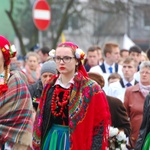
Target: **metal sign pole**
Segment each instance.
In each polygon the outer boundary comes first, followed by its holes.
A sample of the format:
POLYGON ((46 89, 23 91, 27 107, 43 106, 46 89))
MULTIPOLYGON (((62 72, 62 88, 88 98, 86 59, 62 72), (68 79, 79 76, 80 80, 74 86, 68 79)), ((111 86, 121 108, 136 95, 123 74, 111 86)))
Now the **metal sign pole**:
POLYGON ((38 32, 38 36, 39 42, 40 47, 43 47, 43 44, 42 39, 43 39, 42 35, 42 31, 39 30, 38 32))

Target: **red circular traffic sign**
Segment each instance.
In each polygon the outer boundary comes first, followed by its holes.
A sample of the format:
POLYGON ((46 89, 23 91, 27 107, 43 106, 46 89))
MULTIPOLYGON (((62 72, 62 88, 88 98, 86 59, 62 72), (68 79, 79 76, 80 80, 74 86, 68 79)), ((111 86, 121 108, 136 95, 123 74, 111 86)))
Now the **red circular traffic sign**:
POLYGON ((49 4, 48 5, 47 1, 43 0, 37 0, 34 5, 32 15, 33 13, 33 20, 36 27, 40 30, 46 30, 50 24, 51 20, 51 10, 49 4))

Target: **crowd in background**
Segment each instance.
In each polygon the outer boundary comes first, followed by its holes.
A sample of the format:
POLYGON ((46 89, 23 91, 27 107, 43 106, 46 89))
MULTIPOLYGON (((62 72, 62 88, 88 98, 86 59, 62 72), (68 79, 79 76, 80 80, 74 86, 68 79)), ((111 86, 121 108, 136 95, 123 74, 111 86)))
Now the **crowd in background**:
MULTIPOLYGON (((136 45, 127 50, 128 49, 121 49, 117 43, 109 42, 105 43, 103 47, 95 45, 88 48, 87 49, 86 57, 82 62, 88 75, 88 77, 98 83, 101 87, 106 96, 110 110, 112 126, 117 128, 125 133, 128 138, 127 143, 127 149, 133 149, 140 150, 144 143, 145 138, 150 129, 144 130, 147 126, 142 122, 147 116, 143 117, 143 113, 148 114, 144 109, 149 103, 145 106, 145 100, 150 92, 150 48, 145 52, 138 46, 136 45), (143 129, 146 133, 142 133, 143 129), (141 137, 143 141, 139 141, 141 137)), ((33 116, 32 118, 34 122, 38 108, 38 106, 44 88, 48 82, 54 75, 59 74, 56 64, 56 59, 55 62, 49 54, 51 50, 47 47, 43 47, 27 53, 24 60, 16 55, 15 57, 11 58, 10 71, 15 73, 23 79, 28 88, 32 100, 33 108, 33 116)), ((59 61, 61 61, 61 57, 59 61)))
MULTIPOLYGON (((120 50, 118 44, 114 43, 106 43, 103 48, 94 45, 94 46, 89 47, 87 51, 86 58, 84 61, 84 65, 87 72, 94 72, 100 74, 104 79, 104 85, 103 89, 107 95, 117 98, 123 103, 127 111, 128 116, 130 119, 131 126, 130 141, 129 145, 134 148, 136 141, 138 137, 138 134, 142 120, 144 100, 146 96, 150 90, 150 75, 150 62, 148 62, 150 55, 149 57, 150 49, 145 52, 139 47, 135 46, 131 47, 129 50, 125 49, 120 50), (147 90, 146 94, 142 94, 144 93, 146 86, 147 90), (140 65, 143 61, 143 65, 140 69, 140 65)), ((25 62, 18 62, 20 61, 13 62, 19 67, 17 68, 22 68, 22 71, 25 72, 29 86, 34 83, 38 81, 43 74, 40 74, 41 68, 44 62, 52 58, 48 54, 50 50, 47 46, 37 50, 33 52, 28 52, 25 58, 26 58, 25 62)), ((41 96, 36 96, 32 94, 32 99, 39 98, 41 96)), ((50 68, 54 67, 54 63, 48 66, 50 68)), ((36 91, 34 90, 30 90, 31 92, 36 91)), ((10 64, 13 65, 13 63, 10 64)), ((129 134, 126 135, 129 136, 129 134)))

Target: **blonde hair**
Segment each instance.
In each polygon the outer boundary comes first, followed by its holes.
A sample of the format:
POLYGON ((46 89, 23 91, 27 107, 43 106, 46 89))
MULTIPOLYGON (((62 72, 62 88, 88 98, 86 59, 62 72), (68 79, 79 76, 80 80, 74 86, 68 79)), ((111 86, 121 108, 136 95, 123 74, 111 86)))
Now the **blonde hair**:
POLYGON ((37 58, 37 59, 39 63, 40 59, 39 55, 35 52, 28 52, 26 55, 26 60, 28 60, 30 56, 33 56, 37 58))
POLYGON ((105 43, 103 50, 103 54, 105 57, 107 53, 111 53, 113 48, 119 48, 119 45, 117 43, 109 42, 110 43, 105 43))
POLYGON ((6 67, 5 65, 4 72, 5 70, 4 75, 4 84, 7 84, 9 72, 10 72, 10 65, 7 65, 6 67))
POLYGON ((141 56, 142 57, 143 56, 145 60, 142 61, 148 61, 149 60, 145 52, 142 51, 141 56))

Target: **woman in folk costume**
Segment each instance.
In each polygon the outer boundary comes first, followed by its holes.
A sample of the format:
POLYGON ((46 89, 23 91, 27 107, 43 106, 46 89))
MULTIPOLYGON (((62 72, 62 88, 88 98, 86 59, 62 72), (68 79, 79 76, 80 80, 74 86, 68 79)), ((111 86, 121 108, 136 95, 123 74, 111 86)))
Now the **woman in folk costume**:
POLYGON ((10 59, 11 58, 15 56, 16 52, 16 51, 15 47, 10 45, 9 41, 4 37, 0 35, 0 149, 5 150, 7 149, 12 150, 23 150, 32 149, 32 128, 33 124, 32 117, 32 103, 29 92, 25 83, 20 77, 18 74, 13 74, 9 71, 10 59))
POLYGON ((93 81, 87 77, 87 74, 81 62, 84 57, 84 53, 78 46, 71 42, 65 42, 58 45, 55 52, 51 51, 50 54, 54 53, 53 57, 55 61, 57 66, 57 70, 59 71, 59 75, 53 77, 45 87, 43 91, 37 114, 34 126, 33 141, 33 146, 35 150, 73 150, 89 150, 93 149, 100 150, 105 150, 107 146, 108 126, 110 122, 110 114, 108 104, 103 92, 98 84, 93 81))

